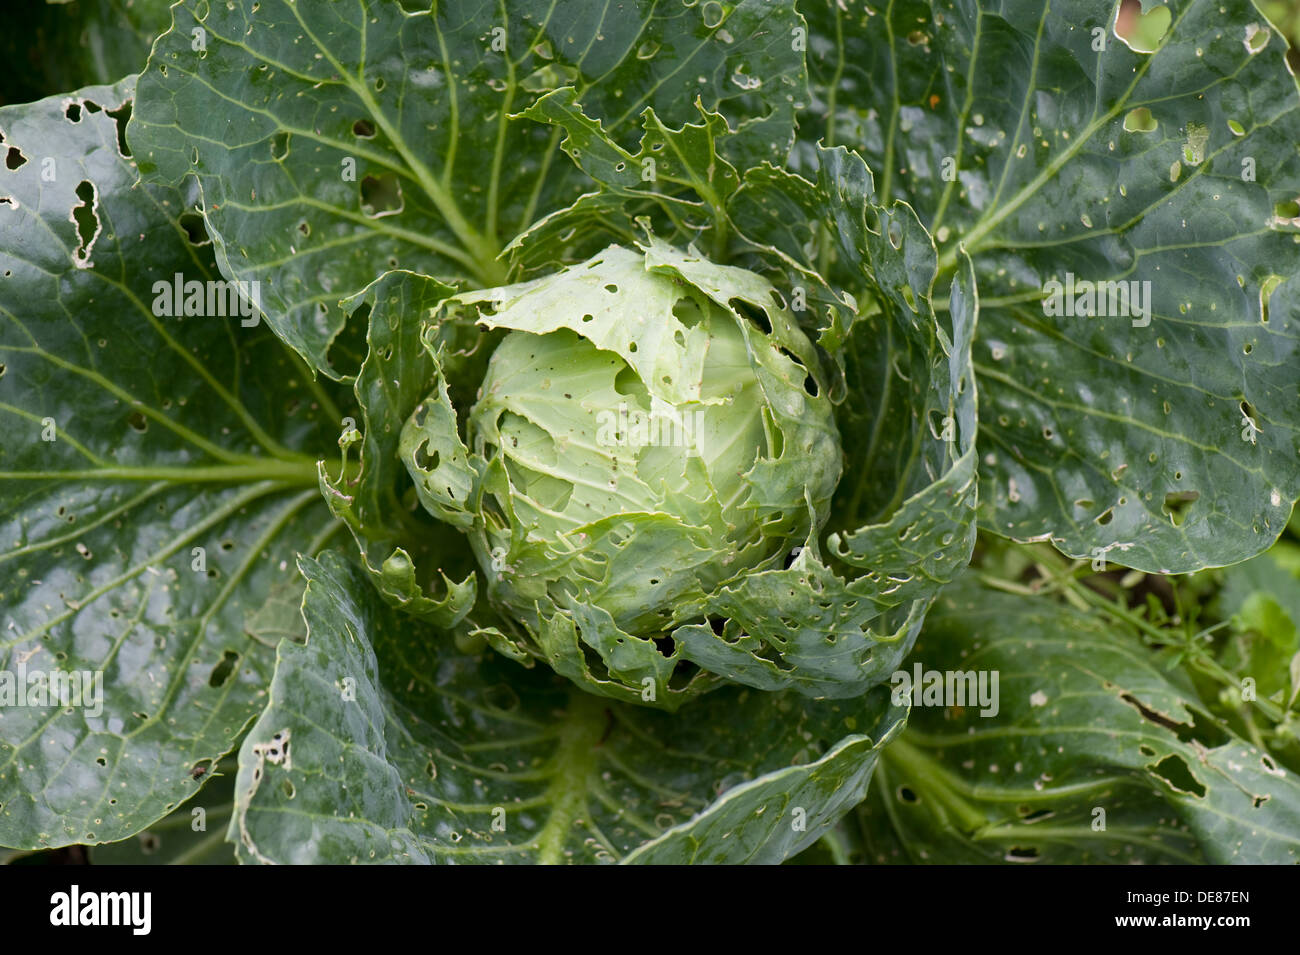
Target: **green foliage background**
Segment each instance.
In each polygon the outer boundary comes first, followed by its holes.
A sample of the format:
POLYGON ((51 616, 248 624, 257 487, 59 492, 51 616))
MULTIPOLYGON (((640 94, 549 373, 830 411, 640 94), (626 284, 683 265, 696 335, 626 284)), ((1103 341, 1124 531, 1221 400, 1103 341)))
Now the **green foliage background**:
MULTIPOLYGON (((1156 756, 1135 763, 1064 714, 1043 708, 1044 731, 1054 727, 1078 766, 1058 768, 1054 785, 1036 786, 1034 778, 982 772, 997 752, 952 741, 958 731, 921 712, 880 755, 867 799, 819 842, 792 860, 797 863, 855 863, 947 861, 1232 861, 1232 847, 1199 838, 1223 822, 1190 795, 1216 772, 1215 761, 1244 758, 1213 734, 1198 736, 1195 713, 1211 714, 1295 773, 1300 773, 1300 728, 1287 698, 1297 677, 1287 669, 1300 651, 1300 523, 1294 515, 1287 530, 1269 552, 1231 567, 1180 575, 1094 570, 1086 560, 1071 560, 1046 545, 1014 544, 982 533, 971 572, 940 601, 913 656, 929 667, 962 666, 982 602, 971 596, 978 585, 1010 595, 982 625, 992 637, 982 649, 1015 679, 1012 638, 1049 644, 1053 638, 1040 621, 1066 607, 1078 641, 1091 642, 1097 653, 1125 654, 1142 647, 1126 675, 1166 701, 1178 718, 1161 724, 1133 706, 1110 700, 1107 725, 1131 729, 1156 756), (1134 806, 1124 847, 1080 849, 1091 822, 1088 799, 1063 800, 1054 789, 1085 769, 1097 786, 1120 792, 1119 804, 1134 806), (1243 701, 1238 686, 1249 675, 1261 688, 1258 701, 1243 701), (964 775, 953 768, 969 762, 980 768, 964 775), (1165 789, 1167 798, 1150 796, 1153 787, 1165 789)), ((69 3, 29 3, 7 13, 0 49, 12 67, 0 75, 0 104, 25 103, 60 92, 113 82, 142 68, 151 45, 170 17, 162 0, 73 0, 69 3)), ((0 859, 21 864, 59 860, 125 863, 234 862, 236 849, 222 840, 234 799, 235 765, 231 758, 207 770, 217 778, 172 815, 122 842, 29 853, 0 849, 0 859), (209 813, 206 832, 194 832, 189 824, 195 806, 209 813)), ((1260 9, 1300 47, 1300 3, 1263 0, 1260 9)), ((414 854, 442 844, 443 833, 402 826, 403 852, 414 854)), ((1056 692, 1083 696, 1096 691, 1084 674, 1072 673, 1056 692)), ((1280 838, 1261 854, 1268 861, 1295 861, 1295 846, 1280 838)), ((401 752, 381 772, 406 772, 413 754, 401 752)), ((1027 708, 1019 726, 1030 736, 1037 713, 1027 708)), ((265 653, 255 666, 268 679, 274 661, 265 653)), ((698 794, 690 794, 682 805, 699 808, 698 794)), ((815 785, 815 771, 803 783, 815 785)))

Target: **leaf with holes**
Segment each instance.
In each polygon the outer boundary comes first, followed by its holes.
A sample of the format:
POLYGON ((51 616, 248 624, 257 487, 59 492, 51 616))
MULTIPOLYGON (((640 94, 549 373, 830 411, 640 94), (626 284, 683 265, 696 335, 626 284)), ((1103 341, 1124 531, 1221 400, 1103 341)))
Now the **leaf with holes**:
POLYGON ((946 591, 928 617, 913 666, 920 668, 921 680, 895 684, 897 691, 915 702, 906 732, 884 752, 861 816, 867 861, 914 863, 1096 863, 1187 862, 1290 864, 1300 861, 1300 779, 1268 753, 1232 734, 1202 703, 1184 673, 1170 673, 1130 638, 1095 618, 1045 599, 994 592, 966 579, 946 591))
POLYGON ((132 82, 77 91, 76 99, 100 107, 71 120, 60 97, 0 110, 4 149, 24 160, 0 170, 0 642, 0 845, 36 847, 121 840, 149 826, 199 790, 194 771, 227 753, 259 706, 270 676, 274 650, 254 637, 263 604, 292 573, 295 552, 315 552, 337 529, 319 495, 314 457, 332 442, 339 421, 330 396, 217 274, 208 247, 193 245, 177 216, 184 203, 175 189, 136 185, 136 169, 120 151, 120 108, 132 95, 132 82))
MULTIPOLYGON (((850 204, 852 195, 871 195, 871 178, 860 159, 834 150, 803 214, 845 222, 841 268, 876 284, 869 315, 842 301, 824 348, 861 383, 836 409, 830 368, 825 367, 784 294, 752 271, 719 265, 650 237, 634 250, 614 245, 561 272, 503 288, 449 295, 438 282, 408 273, 390 272, 354 301, 369 311, 370 352, 356 386, 368 433, 357 480, 329 488, 330 500, 356 533, 370 572, 391 602, 526 664, 539 659, 594 693, 671 710, 726 681, 829 698, 851 697, 886 679, 908 651, 931 599, 969 560, 974 534, 974 390, 967 365, 975 305, 969 276, 953 284, 953 327, 937 328, 927 302, 935 259, 928 237, 907 210, 872 210, 874 230, 850 204), (408 516, 390 471, 399 456, 424 512, 463 533, 476 561, 465 578, 447 533, 408 516), (837 433, 874 435, 849 449, 850 472, 841 478, 837 433), (908 385, 891 384, 883 369, 893 369, 908 385), (899 343, 896 352, 876 348, 881 338, 899 343), (412 348, 422 326, 424 350, 412 348)), ((771 197, 796 186, 778 178, 755 188, 738 216, 754 236, 776 227, 765 217, 771 197)), ((768 264, 811 270, 768 246, 768 264)))
POLYGON ((541 216, 573 201, 582 189, 579 172, 558 155, 559 132, 513 115, 544 93, 571 85, 610 132, 622 135, 648 105, 668 124, 697 119, 696 98, 711 110, 725 105, 736 130, 737 157, 782 161, 793 139, 794 112, 805 90, 803 55, 791 38, 803 27, 789 0, 700 3, 696 6, 520 2, 503 5, 448 1, 410 13, 397 3, 213 3, 190 0, 173 8, 174 27, 155 44, 129 135, 147 179, 175 184, 192 173, 202 186, 202 204, 223 272, 240 279, 262 281, 267 315, 282 336, 317 368, 335 376, 355 369, 332 367, 328 348, 345 323, 336 302, 366 286, 386 268, 404 267, 450 281, 494 287, 509 277, 499 255, 512 238, 541 216), (214 121, 229 132, 220 139, 210 135, 214 121))
POLYGON ((268 705, 244 742, 230 837, 244 861, 312 863, 374 862, 441 863, 565 862, 722 863, 779 861, 809 844, 862 797, 880 747, 900 729, 904 710, 891 706, 885 689, 850 701, 816 703, 799 696, 731 688, 696 702, 688 720, 599 698, 576 689, 546 670, 525 671, 496 655, 472 656, 453 651, 413 619, 382 604, 363 572, 332 554, 300 563, 309 585, 303 609, 310 629, 307 645, 282 644, 268 705))
POLYGON ((983 310, 974 361, 981 384, 982 502, 984 526, 1017 539, 1048 538, 1066 552, 1153 571, 1180 572, 1232 563, 1260 552, 1280 533, 1300 492, 1300 423, 1297 207, 1300 190, 1300 97, 1284 63, 1285 43, 1247 0, 1178 0, 1137 17, 1136 2, 895 3, 878 10, 862 0, 800 6, 814 35, 836 40, 808 48, 816 108, 802 123, 797 165, 814 166, 817 139, 858 148, 876 172, 882 205, 898 197, 910 203, 939 245, 939 282, 959 269, 962 248, 974 259, 983 310))
POLYGON ((92 865, 232 865, 238 861, 232 847, 224 838, 234 806, 235 760, 229 756, 218 769, 202 764, 192 772, 205 784, 196 796, 170 814, 129 839, 96 847, 90 850, 92 865), (215 778, 205 778, 208 773, 216 773, 215 778))

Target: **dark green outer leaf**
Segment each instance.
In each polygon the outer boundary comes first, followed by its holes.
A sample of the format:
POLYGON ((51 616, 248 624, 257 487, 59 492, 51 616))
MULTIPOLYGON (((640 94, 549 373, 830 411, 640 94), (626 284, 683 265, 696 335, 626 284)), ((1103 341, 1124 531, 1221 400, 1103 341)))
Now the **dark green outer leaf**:
POLYGON ((124 841, 96 847, 90 850, 92 865, 233 865, 237 861, 232 847, 224 838, 233 807, 234 785, 234 760, 229 758, 222 763, 226 774, 207 780, 198 795, 147 829, 124 841))
POLYGON ((1280 532, 1300 491, 1298 352, 1295 223, 1276 223, 1275 204, 1300 196, 1300 100, 1283 63, 1284 42, 1274 33, 1261 53, 1248 50, 1247 30, 1265 22, 1247 0, 1184 0, 1171 4, 1172 26, 1156 54, 1133 53, 1113 32, 1116 5, 1080 0, 1033 2, 892 3, 879 12, 858 0, 840 4, 809 3, 816 114, 800 127, 810 144, 820 136, 861 150, 878 174, 882 200, 906 197, 939 242, 941 273, 956 267, 959 244, 975 259, 983 312, 974 361, 981 380, 982 520, 993 531, 1018 538, 1046 537, 1070 555, 1100 557, 1149 571, 1178 572, 1235 562, 1263 550, 1280 532), (1043 313, 1042 286, 1069 273, 1091 281, 1150 281, 1151 324, 1136 328, 1131 317, 1054 318, 1043 313), (1146 108, 1159 126, 1151 133, 1124 129, 1130 110, 1146 108), (1264 323, 1260 295, 1272 274, 1291 279, 1273 293, 1264 323), (1245 162, 1253 162, 1256 181, 1242 181, 1245 162), (1247 440, 1245 413, 1260 428, 1247 440), (956 177, 943 177, 945 159, 955 163, 956 177), (1092 49, 1098 28, 1106 49, 1092 49))
POLYGON ((788 569, 753 576, 711 598, 709 612, 731 619, 722 641, 712 640, 704 628, 685 637, 718 668, 723 657, 744 682, 770 689, 795 685, 807 692, 839 697, 886 679, 910 649, 929 601, 967 564, 974 543, 976 394, 969 360, 978 307, 969 263, 952 279, 948 328, 938 321, 929 303, 936 265, 934 245, 907 206, 878 207, 872 175, 858 156, 840 148, 819 151, 815 183, 767 166, 750 170, 729 211, 736 225, 769 267, 774 260, 790 275, 786 294, 829 305, 830 314, 809 316, 822 328, 821 342, 844 373, 848 396, 836 411, 847 463, 832 507, 825 559, 816 546, 804 551, 788 569), (818 289, 823 243, 835 244, 833 287, 818 289), (765 641, 779 647, 789 668, 778 667, 758 652, 765 641))
POLYGON ((431 13, 407 14, 397 2, 343 5, 316 0, 222 3, 193 0, 174 9, 174 28, 157 41, 129 133, 147 176, 173 184, 192 172, 202 185, 205 213, 224 272, 264 280, 268 315, 282 337, 319 369, 337 376, 326 352, 346 320, 334 305, 390 268, 407 268, 445 279, 495 287, 507 277, 496 255, 534 220, 571 202, 582 188, 580 173, 558 155, 559 133, 527 120, 508 119, 546 90, 574 85, 610 131, 621 134, 647 106, 674 125, 696 117, 696 96, 710 109, 725 104, 733 122, 756 121, 739 140, 745 157, 783 158, 793 137, 793 113, 805 90, 803 55, 793 47, 799 20, 788 1, 743 0, 728 9, 713 2, 686 7, 675 0, 610 6, 601 0, 549 3, 439 2, 431 13), (192 50, 194 29, 204 31, 206 51, 192 50), (388 191, 392 202, 374 199, 371 186, 388 191), (355 164, 355 178, 342 176, 348 160, 355 164))
POLYGON ((819 705, 793 694, 765 694, 739 688, 716 691, 672 716, 590 696, 544 670, 526 671, 494 655, 475 657, 453 652, 423 625, 380 604, 361 571, 329 556, 301 564, 309 583, 303 609, 311 632, 306 646, 283 643, 269 705, 243 746, 231 838, 245 861, 308 862, 775 862, 809 844, 861 795, 879 746, 899 730, 903 710, 890 707, 884 690, 851 702, 819 705))
POLYGON ((271 672, 272 654, 254 635, 265 625, 256 615, 277 583, 290 578, 295 551, 314 552, 335 528, 317 494, 313 461, 299 450, 324 445, 316 419, 329 398, 265 327, 243 328, 236 317, 157 318, 152 312, 154 281, 217 278, 206 249, 191 246, 176 218, 182 198, 175 190, 136 186, 136 168, 118 152, 119 130, 110 114, 131 97, 132 83, 84 89, 73 95, 103 108, 70 120, 59 97, 0 110, 0 133, 27 161, 0 171, 0 275, 0 672, 101 671, 104 709, 0 705, 0 845, 36 847, 123 839, 152 823, 199 789, 191 771, 227 753, 255 711, 271 672), (93 209, 93 241, 84 250, 72 212, 88 195, 93 209), (205 568, 196 569, 195 547, 203 547, 205 568))
MULTIPOLYGON (((361 415, 361 434, 345 434, 339 443, 347 448, 356 443, 360 448, 360 465, 333 478, 322 469, 320 485, 332 511, 351 528, 365 566, 387 601, 448 628, 460 621, 475 601, 476 580, 471 570, 456 582, 445 576, 455 568, 429 565, 467 547, 453 538, 447 548, 436 546, 451 535, 413 511, 401 494, 411 492, 398 456, 401 428, 431 388, 436 365, 419 340, 427 318, 453 290, 437 280, 407 272, 390 272, 342 304, 349 314, 359 310, 368 315, 367 354, 353 385, 361 415)), ((465 553, 462 563, 473 563, 465 553)))
POLYGON ((979 703, 963 707, 913 706, 907 731, 886 752, 860 820, 871 862, 965 862, 1065 863, 1128 862, 1293 863, 1300 859, 1300 782, 1269 755, 1233 736, 1208 714, 1181 673, 1170 674, 1138 639, 1113 632, 1102 622, 1044 598, 997 593, 966 579, 946 590, 930 613, 913 662, 936 672, 986 671, 999 673, 999 711, 981 717, 979 703))

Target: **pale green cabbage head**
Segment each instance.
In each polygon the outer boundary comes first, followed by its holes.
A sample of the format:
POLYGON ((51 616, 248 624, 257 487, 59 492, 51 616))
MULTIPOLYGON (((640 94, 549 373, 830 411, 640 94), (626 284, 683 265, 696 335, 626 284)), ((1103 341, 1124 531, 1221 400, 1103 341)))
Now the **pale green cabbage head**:
POLYGON ((479 326, 508 331, 492 353, 482 385, 458 435, 444 389, 433 393, 406 425, 402 453, 427 509, 467 531, 494 605, 523 627, 545 654, 557 614, 649 641, 671 656, 673 627, 704 622, 705 598, 746 574, 780 566, 822 526, 842 466, 838 433, 816 354, 777 289, 754 273, 652 242, 644 251, 612 246, 590 260, 550 276, 510 287, 460 294, 447 303, 445 315, 468 309, 479 326))

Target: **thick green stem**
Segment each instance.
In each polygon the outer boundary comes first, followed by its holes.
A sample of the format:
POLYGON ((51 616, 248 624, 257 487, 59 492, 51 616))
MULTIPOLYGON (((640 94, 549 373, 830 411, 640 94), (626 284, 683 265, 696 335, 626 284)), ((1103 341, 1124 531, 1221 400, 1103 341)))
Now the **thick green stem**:
POLYGON ((881 758, 890 764, 899 775, 924 795, 932 809, 940 816, 951 814, 955 819, 955 828, 968 834, 976 832, 988 825, 986 816, 963 799, 950 784, 947 772, 939 763, 917 747, 907 742, 905 737, 892 741, 882 752, 881 758))
POLYGON ((559 736, 559 744, 552 758, 551 765, 553 775, 547 798, 552 808, 549 818, 537 838, 539 864, 556 864, 563 861, 566 842, 585 809, 589 780, 595 771, 596 757, 595 748, 600 741, 606 725, 605 704, 600 698, 579 690, 573 690, 570 695, 559 736))

